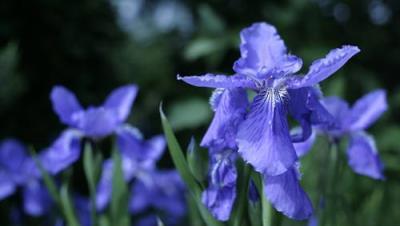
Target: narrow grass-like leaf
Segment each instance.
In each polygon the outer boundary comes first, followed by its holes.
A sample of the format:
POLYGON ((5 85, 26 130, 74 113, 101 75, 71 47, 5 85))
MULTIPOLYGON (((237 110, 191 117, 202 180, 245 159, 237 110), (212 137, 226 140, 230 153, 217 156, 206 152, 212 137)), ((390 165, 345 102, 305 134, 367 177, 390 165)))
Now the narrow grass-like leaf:
POLYGON ((162 105, 160 105, 160 113, 163 129, 167 140, 168 146, 169 151, 175 166, 177 170, 180 174, 183 180, 187 186, 189 191, 193 196, 198 208, 201 215, 203 219, 208 226, 222 226, 223 224, 212 217, 212 216, 202 203, 201 200, 201 190, 200 186, 196 181, 194 177, 191 173, 182 150, 174 134, 170 124, 167 119, 162 110, 162 105))
POLYGON ((262 226, 270 226, 272 225, 272 221, 271 210, 272 212, 271 206, 265 196, 263 182, 262 176, 257 172, 253 171, 252 173, 252 177, 254 181, 258 191, 260 195, 262 211, 262 226))
POLYGON ((53 179, 43 167, 40 161, 37 157, 36 152, 31 147, 31 155, 36 165, 39 169, 42 176, 43 181, 45 185, 48 190, 50 195, 56 204, 60 207, 60 198, 58 190, 56 185, 53 179))
POLYGON ((128 210, 129 200, 129 194, 128 187, 124 179, 122 167, 122 162, 121 157, 118 150, 114 149, 113 152, 113 169, 112 188, 111 213, 111 222, 113 222, 113 225, 124 226, 130 226, 130 219, 128 210))
POLYGON ((70 198, 68 186, 68 183, 64 183, 61 187, 60 192, 61 204, 63 208, 66 221, 68 226, 80 226, 75 214, 73 205, 70 198))
POLYGON ((187 160, 189 168, 192 174, 199 183, 203 186, 203 182, 206 180, 208 171, 208 154, 206 150, 200 148, 197 144, 194 138, 192 137, 188 146, 187 151, 187 160))
POLYGON ((157 226, 164 226, 164 224, 159 217, 158 219, 157 217, 157 226))
POLYGON ((232 225, 235 226, 239 226, 243 225, 244 218, 245 212, 247 206, 248 192, 250 173, 250 167, 245 164, 240 158, 237 165, 238 166, 238 170, 239 174, 237 186, 237 198, 236 198, 234 211, 232 213, 232 225))
POLYGON ((96 166, 95 161, 93 155, 92 145, 88 142, 86 142, 84 148, 84 153, 83 160, 84 170, 87 181, 88 186, 90 195, 91 214, 93 225, 97 225, 98 220, 97 222, 96 201, 96 185, 95 170, 96 166))
POLYGON ((192 195, 188 194, 186 197, 188 208, 189 217, 189 221, 191 224, 191 226, 204 226, 204 223, 202 218, 200 214, 195 200, 194 201, 194 197, 192 195))

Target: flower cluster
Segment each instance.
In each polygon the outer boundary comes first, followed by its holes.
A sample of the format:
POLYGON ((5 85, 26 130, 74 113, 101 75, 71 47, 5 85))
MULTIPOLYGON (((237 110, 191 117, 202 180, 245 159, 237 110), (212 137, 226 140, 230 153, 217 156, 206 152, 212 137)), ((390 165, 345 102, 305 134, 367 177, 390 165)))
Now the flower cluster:
POLYGON ((287 53, 286 46, 273 26, 265 23, 256 23, 241 31, 240 57, 233 65, 234 74, 230 76, 209 74, 198 76, 183 76, 178 75, 178 79, 195 86, 202 87, 215 88, 210 103, 215 115, 201 142, 201 146, 208 148, 211 160, 210 179, 208 188, 203 192, 203 202, 218 220, 225 221, 229 219, 236 196, 237 171, 235 165, 235 159, 239 156, 254 168, 253 169, 262 175, 264 195, 278 211, 293 219, 301 220, 309 218, 313 212, 312 203, 300 185, 299 158, 309 150, 315 137, 314 128, 335 138, 348 135, 352 138, 348 152, 349 163, 356 172, 377 178, 381 178, 381 165, 376 156, 375 148, 370 138, 360 131, 372 123, 386 108, 384 94, 380 91, 360 100, 350 111, 346 106, 339 106, 342 102, 336 99, 324 98, 318 87, 318 83, 326 79, 338 70, 352 57, 360 51, 356 46, 346 45, 331 51, 323 58, 314 61, 305 75, 296 74, 302 68, 302 60, 296 56, 287 53), (290 129, 288 115, 298 122, 301 128, 294 130, 290 129), (254 98, 249 102, 248 92, 256 93, 254 98), (375 102, 376 106, 370 102, 375 102))
MULTIPOLYGON (((185 190, 184 184, 175 170, 157 169, 156 164, 164 152, 166 144, 165 139, 161 134, 146 140, 137 128, 125 123, 131 110, 138 88, 134 85, 127 85, 114 90, 101 106, 83 108, 73 93, 64 87, 56 85, 51 92, 50 98, 54 109, 61 121, 68 126, 52 144, 38 154, 37 159, 44 171, 59 181, 61 175, 81 159, 81 153, 86 145, 90 145, 95 153, 96 144, 108 137, 115 136, 115 146, 120 156, 123 178, 129 189, 129 213, 141 218, 135 225, 157 225, 157 217, 161 217, 165 223, 172 225, 179 222, 186 213, 186 209, 184 196, 185 190)), ((24 212, 33 216, 42 216, 48 214, 54 202, 43 184, 41 172, 33 159, 28 154, 26 148, 19 142, 11 139, 3 141, 0 145, 0 199, 4 199, 16 191, 17 186, 22 188, 24 212)), ((95 195, 95 211, 101 214, 105 212, 112 198, 114 169, 114 159, 107 159, 100 164, 101 172, 95 195)), ((87 197, 81 195, 79 191, 73 191, 72 202, 76 210, 76 215, 81 226, 88 226, 93 224, 91 212, 92 200, 87 197)), ((58 220, 59 225, 64 225, 63 220, 58 220)))

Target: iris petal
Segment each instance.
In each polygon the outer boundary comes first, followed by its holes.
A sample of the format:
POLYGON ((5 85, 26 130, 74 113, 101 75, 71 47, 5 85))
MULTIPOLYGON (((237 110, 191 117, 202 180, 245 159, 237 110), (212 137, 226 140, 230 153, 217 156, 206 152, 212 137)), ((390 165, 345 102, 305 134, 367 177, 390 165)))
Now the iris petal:
POLYGON ((137 94, 138 88, 136 85, 128 85, 119 88, 113 91, 106 100, 103 106, 108 109, 113 110, 116 114, 116 116, 120 122, 121 122, 125 121, 129 114, 134 100, 137 94))
POLYGON ((8 174, 9 179, 14 181, 15 183, 20 184, 24 183, 29 177, 31 173, 26 167, 27 163, 30 159, 26 148, 21 142, 15 139, 6 139, 1 142, 0 147, 0 164, 8 174))
POLYGON ((238 147, 238 151, 245 161, 251 164, 258 172, 273 176, 281 174, 288 170, 295 162, 297 158, 289 133, 287 118, 287 114, 283 100, 276 99, 275 94, 271 94, 259 93, 254 99, 246 119, 239 127, 237 138, 238 147))
POLYGON ((63 132, 58 139, 54 141, 52 145, 49 148, 42 152, 39 158, 43 167, 51 173, 56 174, 68 167, 72 164, 79 159, 80 154, 81 150, 80 148, 81 142, 81 136, 76 132, 78 131, 68 129, 63 132))
POLYGON ((166 144, 165 138, 161 135, 155 136, 148 140, 143 140, 140 133, 136 128, 126 125, 126 126, 119 128, 117 132, 117 143, 119 150, 134 161, 141 162, 148 161, 154 163, 161 157, 165 150, 166 144))
POLYGON ((295 56, 287 54, 287 50, 284 42, 279 35, 275 27, 266 23, 256 23, 251 26, 242 30, 240 35, 241 39, 240 52, 241 50, 241 58, 235 62, 234 67, 235 72, 246 75, 248 74, 262 76, 269 74, 278 75, 282 74, 282 75, 294 73, 300 70, 302 66, 302 60, 295 56))
POLYGON ((349 45, 345 45, 345 46, 331 50, 325 57, 314 61, 310 67, 309 71, 302 79, 298 80, 289 85, 292 88, 298 88, 302 87, 313 86, 324 80, 333 74, 338 70, 352 57, 360 51, 358 47, 349 45))
POLYGON ((202 200, 203 204, 207 207, 213 216, 217 219, 221 221, 225 221, 229 220, 236 196, 236 187, 234 186, 221 187, 223 188, 213 187, 207 188, 202 194, 202 200))
POLYGON ((386 92, 383 90, 376 90, 366 95, 357 101, 351 110, 350 116, 347 122, 349 126, 349 129, 353 131, 366 129, 372 124, 387 110, 388 106, 387 107, 386 92))
MULTIPOLYGON (((300 158, 306 155, 312 148, 315 142, 316 136, 316 134, 314 130, 313 130, 311 134, 308 139, 302 142, 294 143, 293 144, 296 151, 297 156, 300 158)), ((297 127, 291 131, 294 131, 298 129, 300 130, 301 129, 297 127)))
POLYGON ((214 96, 214 100, 218 99, 218 103, 213 103, 215 111, 214 117, 207 131, 202 140, 200 145, 204 147, 213 148, 217 150, 221 150, 225 148, 236 149, 236 136, 239 124, 243 121, 246 111, 248 103, 246 90, 239 88, 231 89, 217 90, 215 91, 220 93, 218 98, 214 96))
POLYGON ((51 102, 52 100, 53 109, 57 114, 62 122, 70 126, 75 126, 75 121, 73 116, 73 114, 82 110, 82 108, 75 95, 70 91, 66 88, 62 86, 55 86, 52 90, 50 96, 51 102))
POLYGON ((16 189, 16 185, 6 172, 4 170, 0 170, 0 201, 6 198, 14 193, 16 189))
POLYGON ((289 94, 289 112, 296 120, 300 122, 302 129, 302 134, 295 134, 298 136, 292 136, 292 142, 303 142, 308 139, 311 134, 311 126, 316 125, 323 125, 327 127, 331 127, 335 122, 334 118, 328 111, 321 103, 319 99, 320 95, 318 90, 312 87, 307 87, 303 88, 297 89, 292 89, 288 90, 289 94))
POLYGON ((256 84, 245 76, 237 75, 230 76, 220 75, 206 74, 202 76, 186 76, 182 77, 178 75, 177 78, 178 80, 182 80, 187 83, 191 85, 200 87, 219 88, 239 88, 237 87, 256 89, 256 84))
POLYGON ((24 206, 24 212, 32 216, 41 216, 47 213, 50 209, 51 203, 51 199, 47 190, 39 181, 30 181, 29 183, 24 186, 23 190, 24 206))
POLYGON ((119 120, 111 110, 103 107, 96 108, 90 108, 84 111, 82 111, 76 114, 75 115, 77 122, 76 127, 83 132, 86 136, 94 138, 101 138, 109 135, 115 131, 121 123, 119 120))
POLYGON ((383 165, 377 152, 376 146, 373 138, 365 133, 356 133, 351 135, 349 146, 347 151, 348 163, 353 170, 356 173, 370 177, 374 179, 384 179, 383 170, 383 165))
POLYGON ((303 220, 307 219, 312 216, 313 210, 312 204, 308 196, 304 191, 301 186, 299 182, 297 169, 294 167, 289 170, 283 174, 276 176, 270 176, 264 175, 264 191, 267 198, 272 204, 277 211, 281 212, 288 217, 292 219, 299 220, 303 220))

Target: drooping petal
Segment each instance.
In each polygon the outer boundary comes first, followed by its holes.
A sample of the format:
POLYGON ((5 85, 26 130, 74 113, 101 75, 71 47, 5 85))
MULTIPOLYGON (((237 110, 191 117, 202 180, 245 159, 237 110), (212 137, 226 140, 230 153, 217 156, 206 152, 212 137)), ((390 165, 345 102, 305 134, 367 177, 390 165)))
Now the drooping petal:
POLYGON ((379 155, 378 155, 374 139, 370 136, 365 133, 359 132, 361 133, 356 133, 352 134, 347 152, 348 162, 349 165, 356 173, 370 177, 374 179, 384 179, 383 170, 383 164, 380 159, 379 155))
POLYGON ((235 158, 236 157, 232 156, 231 151, 228 151, 228 152, 211 156, 212 158, 216 158, 211 160, 212 163, 210 175, 211 180, 210 183, 214 185, 217 185, 221 187, 225 187, 234 186, 236 185, 237 175, 237 171, 235 165, 235 161, 234 163, 235 158))
MULTIPOLYGON (((96 201, 96 206, 97 210, 102 211, 107 207, 111 199, 112 191, 112 180, 114 171, 113 164, 113 159, 109 159, 103 162, 101 177, 97 186, 96 201)), ((139 168, 138 164, 122 153, 121 156, 122 166, 122 170, 124 179, 128 184, 138 172, 140 168, 139 168)))
POLYGON ((333 74, 338 70, 352 57, 360 51, 359 47, 348 45, 346 45, 339 48, 334 49, 329 52, 328 55, 323 58, 314 61, 310 67, 309 71, 304 77, 299 80, 293 80, 293 83, 289 85, 292 88, 298 88, 302 87, 313 86, 324 80, 333 74))
POLYGON ((202 203, 207 207, 210 212, 216 219, 221 221, 225 221, 229 220, 236 197, 236 186, 226 186, 221 188, 213 186, 206 189, 202 194, 202 203))
POLYGON ((29 157, 26 147, 19 141, 14 139, 6 139, 1 142, 0 147, 0 164, 7 173, 10 180, 13 180, 15 183, 20 184, 24 183, 27 179, 29 175, 29 172, 25 171, 24 165, 28 161, 29 157))
POLYGON ((353 131, 362 130, 366 129, 372 124, 387 110, 388 106, 387 107, 386 92, 383 90, 376 90, 366 95, 357 101, 351 109, 350 116, 346 122, 347 122, 349 126, 349 130, 353 131))
MULTIPOLYGON (((315 142, 316 136, 316 132, 313 130, 311 134, 308 139, 302 142, 294 143, 293 143, 297 156, 300 158, 306 155, 312 148, 315 142)), ((298 126, 291 131, 301 130, 298 126)))
POLYGON ((11 179, 6 171, 0 169, 0 201, 6 198, 14 193, 16 189, 16 185, 12 179, 11 179))
POLYGON ((103 106, 107 108, 116 112, 117 116, 116 116, 119 120, 121 122, 125 121, 127 118, 129 114, 132 107, 133 102, 137 94, 138 88, 136 85, 127 85, 122 87, 121 87, 113 91, 106 100, 103 106))
POLYGON ((73 115, 77 112, 82 111, 82 108, 75 95, 70 91, 66 88, 62 86, 55 86, 52 90, 50 96, 51 102, 52 100, 53 109, 57 114, 62 122, 70 126, 74 126, 75 125, 75 121, 73 115))
POLYGON ((207 131, 202 140, 200 145, 204 147, 212 148, 218 150, 222 150, 226 148, 233 149, 237 149, 236 142, 236 136, 239 124, 243 121, 245 116, 248 104, 247 94, 245 90, 240 88, 236 88, 234 89, 227 89, 221 90, 217 89, 213 95, 214 102, 218 99, 218 103, 214 103, 212 102, 213 107, 215 110, 215 114, 210 126, 207 131), (219 93, 219 97, 216 97, 215 93, 219 93))
POLYGON ((335 126, 330 128, 324 127, 321 128, 326 132, 330 133, 331 135, 340 136, 345 132, 347 126, 345 121, 346 121, 350 114, 350 110, 349 106, 347 102, 337 97, 334 96, 330 97, 326 97, 321 101, 323 105, 334 118, 335 122, 335 126))
POLYGON ((40 155, 39 159, 44 168, 52 174, 56 174, 65 169, 78 160, 80 155, 81 149, 81 136, 76 130, 68 129, 63 132, 53 143, 49 148, 43 151, 40 155))
POLYGON ((34 180, 35 181, 31 181, 24 186, 23 189, 24 210, 28 215, 35 216, 41 216, 45 214, 49 211, 52 204, 52 201, 48 192, 45 186, 38 181, 34 180))
POLYGON ((299 121, 302 128, 302 134, 294 134, 297 136, 292 136, 292 142, 303 142, 308 139, 311 134, 311 127, 315 125, 323 125, 327 127, 331 127, 335 122, 334 118, 328 111, 320 102, 320 95, 317 89, 310 87, 303 88, 297 89, 292 89, 288 90, 289 96, 289 113, 298 121, 299 121))
POLYGON ((153 197, 157 197, 153 201, 154 207, 166 213, 170 216, 177 218, 183 217, 186 212, 186 204, 184 195, 185 191, 185 187, 183 182, 176 170, 159 170, 154 173, 153 179, 156 184, 157 185, 153 191, 153 197))
POLYGON ((251 164, 258 172, 273 176, 281 174, 290 168, 295 162, 297 158, 289 133, 287 118, 287 111, 285 108, 285 104, 277 91, 268 90, 267 93, 259 93, 254 99, 246 119, 239 127, 237 138, 238 147, 238 151, 245 161, 251 164))
POLYGON ((255 89, 257 88, 255 83, 251 80, 245 76, 239 75, 227 76, 223 75, 205 74, 206 75, 198 76, 186 76, 182 77, 178 75, 176 79, 181 80, 191 85, 199 87, 218 88, 236 88, 240 87, 245 88, 255 89))
POLYGON ((102 107, 97 108, 90 108, 84 111, 78 112, 80 113, 75 114, 76 120, 77 121, 76 126, 79 130, 87 136, 93 138, 101 138, 109 135, 113 133, 118 127, 121 123, 118 117, 114 114, 112 110, 102 107))
POLYGON ((184 185, 177 172, 172 170, 168 170, 164 171, 154 171, 147 174, 142 174, 140 178, 139 177, 132 188, 132 195, 130 203, 130 212, 136 214, 144 211, 147 209, 152 207, 169 215, 178 218, 183 217, 186 211, 184 195, 184 185))
POLYGON ((146 163, 150 167, 154 166, 155 162, 160 158, 165 150, 166 144, 165 138, 161 135, 155 136, 148 140, 143 140, 143 139, 140 133, 136 128, 126 125, 126 126, 119 128, 117 132, 117 143, 119 150, 134 161, 141 163, 146 163))
POLYGON ((295 166, 283 174, 276 176, 272 176, 264 175, 264 192, 267 198, 271 203, 276 210, 283 213, 283 214, 292 219, 299 220, 303 220, 307 219, 312 216, 313 210, 312 204, 308 196, 304 191, 301 186, 299 182, 299 173, 295 166))
POLYGON ((143 182, 139 180, 140 181, 135 182, 132 187, 131 190, 131 194, 129 209, 131 213, 136 214, 144 211, 151 206, 151 202, 149 192, 149 190, 143 182))
POLYGON ((295 56, 287 54, 287 50, 285 45, 274 26, 266 23, 254 23, 253 25, 247 28, 243 29, 240 35, 241 39, 241 43, 240 47, 241 53, 241 58, 235 62, 234 67, 235 72, 241 74, 257 76, 263 78, 267 75, 282 75, 291 74, 299 71, 302 66, 302 60, 295 56))
POLYGON ((236 156, 232 151, 226 151, 226 152, 214 154, 210 156, 211 160, 210 179, 209 186, 202 194, 202 202, 209 210, 213 216, 217 219, 221 221, 227 221, 230 216, 236 196, 236 191, 237 171, 235 166, 235 162, 236 156))

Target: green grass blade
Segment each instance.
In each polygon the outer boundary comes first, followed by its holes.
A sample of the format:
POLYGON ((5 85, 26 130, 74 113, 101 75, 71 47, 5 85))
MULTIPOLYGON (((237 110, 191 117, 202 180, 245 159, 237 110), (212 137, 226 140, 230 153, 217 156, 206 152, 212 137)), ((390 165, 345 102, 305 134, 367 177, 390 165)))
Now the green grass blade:
POLYGON ((187 186, 189 191, 193 196, 198 208, 201 215, 203 219, 208 226, 222 226, 223 224, 212 217, 212 216, 202 203, 201 200, 201 190, 200 186, 196 181, 194 177, 191 173, 182 150, 174 134, 171 126, 167 119, 162 110, 162 106, 160 104, 160 112, 161 120, 164 132, 167 140, 169 152, 171 156, 175 166, 177 170, 180 174, 183 180, 187 186))
POLYGON ((57 187, 53 179, 43 167, 34 150, 32 148, 31 151, 31 155, 36 165, 39 169, 42 176, 43 181, 45 185, 48 190, 50 195, 56 204, 60 207, 60 198, 57 187))
POLYGON ((64 183, 61 187, 60 192, 61 202, 62 208, 63 206, 64 213, 66 220, 68 226, 80 226, 80 225, 76 217, 74 210, 74 208, 69 195, 68 183, 64 183))
POLYGON ((88 142, 86 142, 84 148, 83 165, 85 174, 87 181, 90 196, 91 214, 93 225, 97 225, 97 221, 96 200, 96 169, 96 164, 93 156, 93 152, 91 144, 88 142))
POLYGON ((204 182, 207 178, 208 170, 208 154, 207 150, 201 149, 197 144, 194 138, 192 137, 188 146, 187 151, 187 162, 190 170, 192 174, 199 183, 203 186, 204 182))
POLYGON ((122 161, 118 150, 114 149, 113 152, 113 168, 112 189, 111 212, 111 222, 113 222, 113 225, 124 226, 130 226, 130 218, 128 210, 130 196, 129 198, 129 192, 128 187, 124 179, 122 167, 122 161))
POLYGON ((250 173, 250 167, 246 165, 243 161, 239 160, 238 163, 238 170, 239 174, 237 186, 237 198, 235 202, 235 208, 233 212, 232 213, 232 219, 231 221, 233 226, 240 226, 243 224, 245 212, 247 205, 248 196, 248 192, 250 173))
POLYGON ((258 173, 254 171, 253 170, 252 176, 258 191, 260 195, 262 211, 262 226, 271 226, 272 224, 272 217, 271 215, 272 211, 271 206, 265 196, 264 191, 263 181, 262 176, 258 173))

